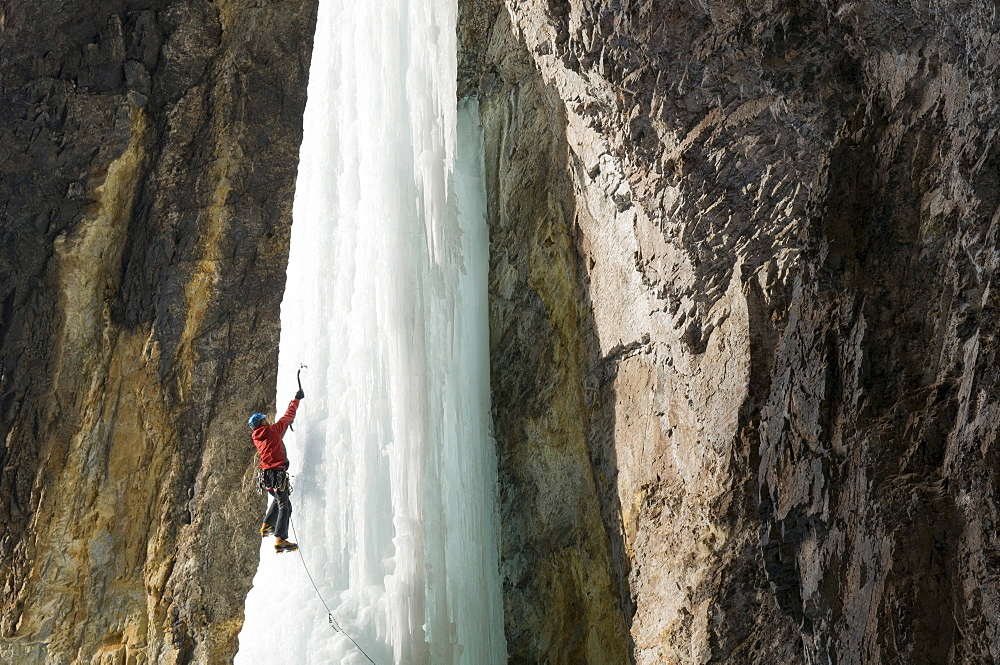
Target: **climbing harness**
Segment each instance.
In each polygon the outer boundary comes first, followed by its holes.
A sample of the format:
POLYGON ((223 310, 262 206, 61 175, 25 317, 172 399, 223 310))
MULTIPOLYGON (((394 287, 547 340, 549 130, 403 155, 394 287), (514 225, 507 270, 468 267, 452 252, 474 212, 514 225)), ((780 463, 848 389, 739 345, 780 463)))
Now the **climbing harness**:
POLYGON ((268 490, 279 492, 285 492, 289 494, 293 492, 289 474, 286 471, 278 469, 260 469, 258 472, 258 491, 262 495, 268 490))
MULTIPOLYGON (((334 617, 333 613, 329 606, 323 598, 305 562, 301 549, 299 549, 300 558, 304 569, 318 597, 328 612, 328 620, 330 625, 336 631, 344 634, 372 665, 376 665, 372 659, 358 644, 339 624, 334 617)), ((294 522, 289 519, 293 534, 297 543, 299 539, 295 531, 294 522)))

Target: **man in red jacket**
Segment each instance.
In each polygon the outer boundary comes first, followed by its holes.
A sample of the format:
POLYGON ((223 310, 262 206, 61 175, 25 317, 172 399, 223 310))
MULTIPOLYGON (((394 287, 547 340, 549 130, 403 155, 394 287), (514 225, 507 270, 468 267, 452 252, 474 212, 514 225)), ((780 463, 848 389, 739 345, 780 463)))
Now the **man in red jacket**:
POLYGON ((304 392, 300 389, 290 403, 284 415, 273 424, 269 424, 265 415, 260 413, 253 414, 247 422, 252 430, 253 442, 260 455, 260 484, 272 497, 260 530, 261 536, 265 537, 272 534, 276 536, 275 551, 279 553, 298 549, 297 544, 287 540, 289 522, 292 510, 289 495, 291 490, 287 470, 289 465, 282 437, 293 420, 300 400, 304 398, 304 392))

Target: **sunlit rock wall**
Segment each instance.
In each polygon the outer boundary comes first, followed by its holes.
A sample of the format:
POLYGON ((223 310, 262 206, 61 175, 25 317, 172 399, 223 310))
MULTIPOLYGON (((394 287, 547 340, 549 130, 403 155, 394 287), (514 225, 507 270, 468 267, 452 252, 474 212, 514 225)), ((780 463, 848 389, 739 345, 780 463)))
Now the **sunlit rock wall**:
POLYGON ((243 423, 253 409, 271 409, 277 360, 278 309, 283 291, 292 198, 316 2, 147 2, 0 3, 0 415, 0 661, 12 663, 230 663, 258 552, 255 526, 261 499, 249 491, 253 459, 243 423))
MULTIPOLYGON (((997 516, 996 274, 1000 195, 997 7, 984 1, 734 2, 707 0, 461 0, 460 92, 480 96, 485 135, 491 230, 492 389, 501 481, 501 559, 509 652, 513 663, 980 663, 1000 660, 997 516)), ((251 461, 242 424, 248 410, 272 408, 278 316, 315 3, 191 3, 0 3, 0 585, 0 662, 229 662, 257 555, 251 461)))
POLYGON ((464 3, 462 85, 482 99, 490 193, 493 404, 501 474, 502 556, 510 661, 565 663, 980 663, 1000 659, 997 517, 998 423, 996 274, 1000 195, 998 71, 1000 27, 994 2, 733 2, 706 0, 471 0, 464 3))

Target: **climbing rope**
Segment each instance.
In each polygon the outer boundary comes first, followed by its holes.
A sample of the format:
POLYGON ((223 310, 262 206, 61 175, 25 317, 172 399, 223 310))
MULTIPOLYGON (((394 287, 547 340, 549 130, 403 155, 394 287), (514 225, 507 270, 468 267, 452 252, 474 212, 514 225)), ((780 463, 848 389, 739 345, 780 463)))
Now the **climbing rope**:
MULTIPOLYGON (((334 617, 333 613, 329 606, 323 598, 305 562, 301 549, 298 552, 304 569, 318 597, 328 612, 328 619, 330 624, 336 631, 344 634, 365 657, 372 665, 376 665, 372 659, 357 643, 339 624, 334 617)), ((290 517, 289 521, 293 534, 297 543, 299 540, 293 522, 290 517)))

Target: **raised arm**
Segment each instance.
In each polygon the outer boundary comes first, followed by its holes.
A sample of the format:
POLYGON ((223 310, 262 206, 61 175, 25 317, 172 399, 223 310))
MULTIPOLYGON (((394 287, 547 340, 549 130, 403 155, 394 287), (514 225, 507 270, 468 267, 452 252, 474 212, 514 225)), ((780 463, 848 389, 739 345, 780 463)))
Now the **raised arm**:
POLYGON ((299 399, 297 398, 291 401, 285 413, 275 424, 279 429, 279 433, 283 436, 288 427, 292 422, 295 416, 299 403, 299 399))

